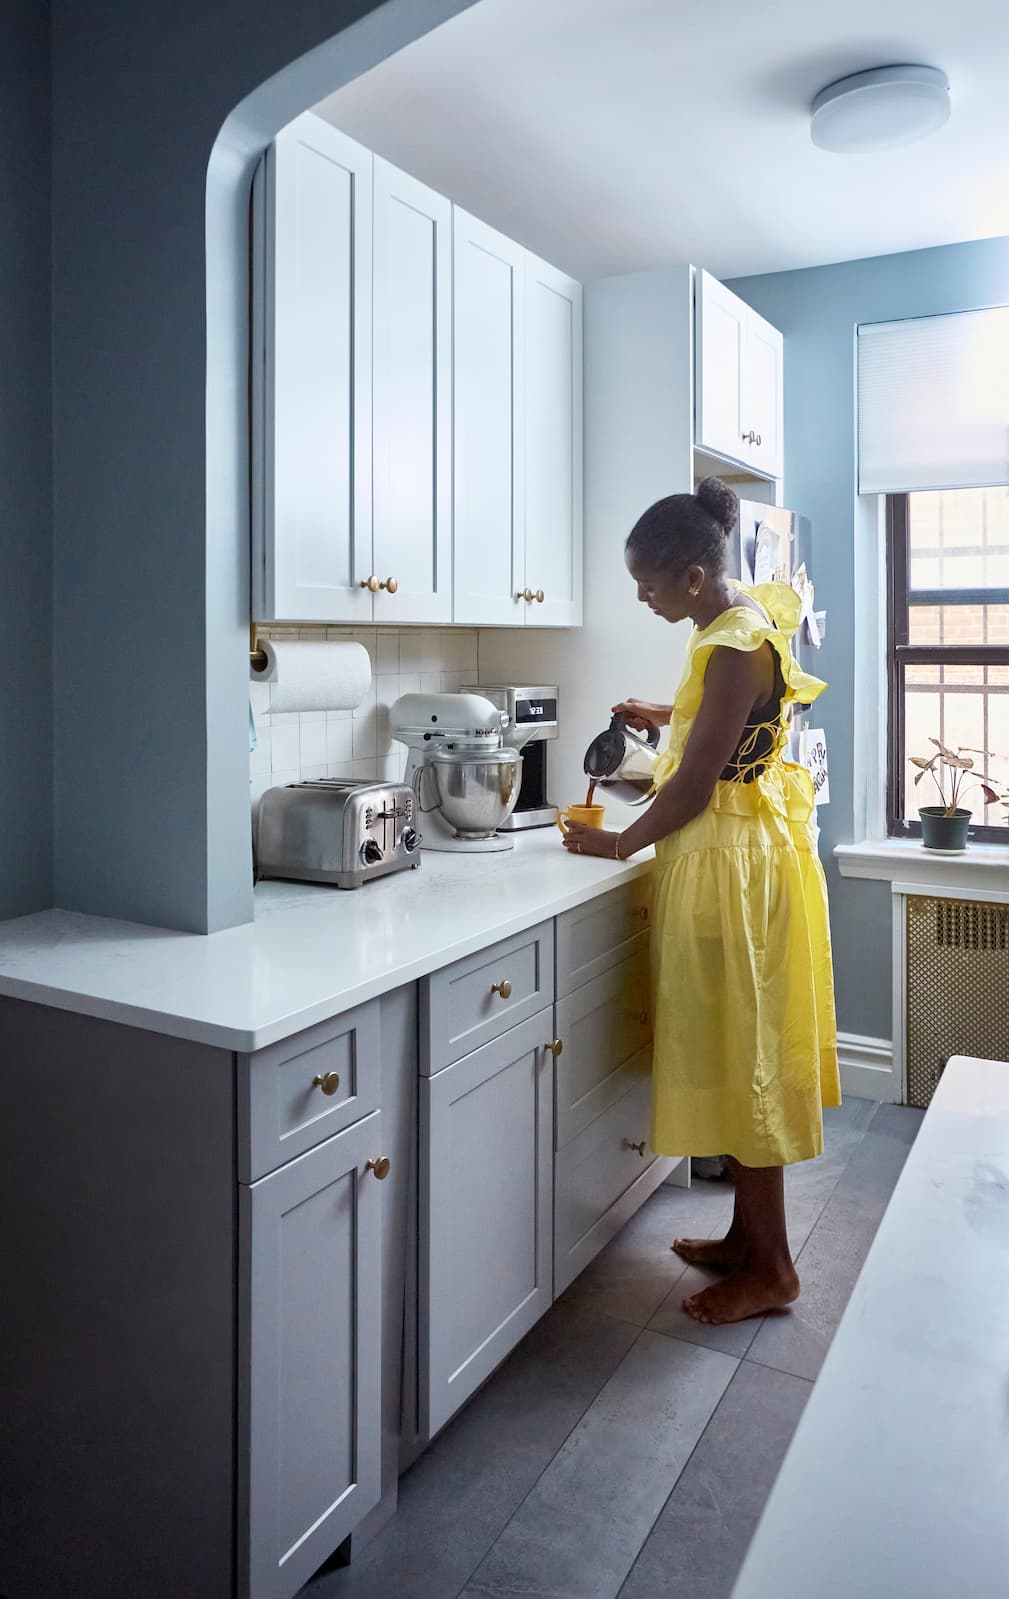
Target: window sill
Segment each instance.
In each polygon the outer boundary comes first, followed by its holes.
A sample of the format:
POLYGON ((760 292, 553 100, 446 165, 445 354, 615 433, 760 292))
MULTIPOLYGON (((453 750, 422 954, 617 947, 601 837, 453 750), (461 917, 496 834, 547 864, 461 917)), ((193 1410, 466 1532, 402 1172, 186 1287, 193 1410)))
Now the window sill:
POLYGON ((847 878, 886 881, 908 886, 954 890, 984 890, 993 897, 1009 899, 1009 847, 990 843, 975 843, 961 856, 948 856, 926 849, 916 839, 887 839, 837 845, 834 852, 841 875, 847 878))

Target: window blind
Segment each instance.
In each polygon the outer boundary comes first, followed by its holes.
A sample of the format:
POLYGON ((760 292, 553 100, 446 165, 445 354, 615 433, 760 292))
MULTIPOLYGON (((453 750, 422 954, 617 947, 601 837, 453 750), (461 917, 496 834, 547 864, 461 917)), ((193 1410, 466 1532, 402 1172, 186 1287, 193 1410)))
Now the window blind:
POLYGON ((990 309, 859 326, 857 341, 858 441, 858 492, 870 494, 1009 484, 1009 306, 990 309))

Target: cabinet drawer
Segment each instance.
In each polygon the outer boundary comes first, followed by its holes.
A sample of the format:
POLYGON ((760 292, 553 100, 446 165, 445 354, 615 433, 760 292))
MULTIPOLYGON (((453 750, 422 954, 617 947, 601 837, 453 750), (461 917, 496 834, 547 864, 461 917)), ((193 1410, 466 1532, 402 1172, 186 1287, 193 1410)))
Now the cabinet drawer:
POLYGON ((380 1056, 379 1003, 377 999, 255 1053, 238 1057, 238 1180, 249 1183, 332 1136, 378 1108, 380 1097, 380 1056))
POLYGON ((627 1063, 648 1045, 652 1035, 649 960, 647 949, 611 968, 600 977, 557 1002, 555 1031, 564 1048, 556 1063, 556 1133, 558 1150, 568 1143, 628 1089, 627 1063))
POLYGON ((429 976, 421 985, 420 1073, 430 1076, 550 1005, 553 999, 553 927, 547 922, 478 952, 429 976))
POLYGON ((631 1084, 622 1097, 555 1155, 555 1293, 561 1293, 600 1249, 625 1216, 607 1231, 604 1220, 617 1202, 651 1174, 656 1186, 673 1164, 670 1160, 658 1163, 650 1146, 651 1100, 650 1058, 647 1050, 630 1065, 627 1074, 631 1084), (634 1146, 644 1144, 644 1153, 634 1146))
POLYGON ((644 946, 649 924, 651 901, 651 877, 641 877, 565 913, 556 919, 557 994, 562 997, 599 976, 615 964, 644 946))

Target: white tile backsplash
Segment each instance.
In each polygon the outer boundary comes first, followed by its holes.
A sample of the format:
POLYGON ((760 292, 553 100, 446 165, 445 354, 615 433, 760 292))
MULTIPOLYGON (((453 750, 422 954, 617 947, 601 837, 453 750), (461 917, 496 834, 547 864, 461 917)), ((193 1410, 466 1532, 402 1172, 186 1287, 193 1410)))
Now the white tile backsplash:
POLYGON ((258 747, 250 754, 251 797, 254 804, 268 787, 326 776, 402 780, 408 752, 391 739, 388 709, 402 694, 421 691, 450 692, 478 678, 478 636, 475 629, 415 629, 328 627, 261 627, 262 636, 358 641, 368 649, 372 664, 373 682, 364 703, 354 711, 307 712, 270 715, 270 685, 250 684, 258 747))

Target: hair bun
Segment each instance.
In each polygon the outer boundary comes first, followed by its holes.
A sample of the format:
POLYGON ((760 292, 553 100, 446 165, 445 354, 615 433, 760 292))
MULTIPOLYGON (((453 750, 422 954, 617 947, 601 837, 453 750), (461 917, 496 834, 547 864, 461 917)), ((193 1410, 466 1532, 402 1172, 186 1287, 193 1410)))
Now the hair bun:
POLYGON ((728 538, 737 524, 739 512, 739 499, 731 488, 716 477, 707 477, 697 487, 695 497, 701 506, 719 525, 725 537, 728 538))

